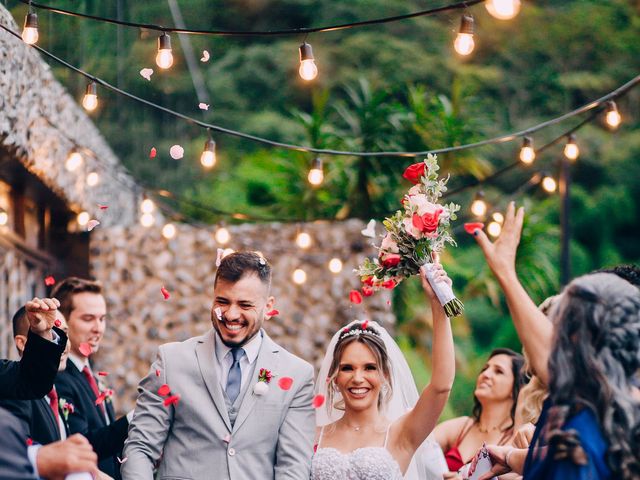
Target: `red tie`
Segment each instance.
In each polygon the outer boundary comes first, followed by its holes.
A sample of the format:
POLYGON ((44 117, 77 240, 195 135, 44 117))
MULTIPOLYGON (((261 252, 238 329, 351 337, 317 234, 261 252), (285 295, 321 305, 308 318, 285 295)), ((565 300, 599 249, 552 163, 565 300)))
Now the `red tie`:
POLYGON ((59 426, 59 419, 58 400, 58 396, 54 386, 48 395, 50 406, 53 412, 54 416, 56 420, 56 426, 59 426))
MULTIPOLYGON (((85 366, 82 371, 97 399, 100 395, 97 383, 94 377, 88 367, 89 366, 85 366)), ((98 405, 103 413, 103 415, 105 411, 104 406, 102 403, 98 405)))

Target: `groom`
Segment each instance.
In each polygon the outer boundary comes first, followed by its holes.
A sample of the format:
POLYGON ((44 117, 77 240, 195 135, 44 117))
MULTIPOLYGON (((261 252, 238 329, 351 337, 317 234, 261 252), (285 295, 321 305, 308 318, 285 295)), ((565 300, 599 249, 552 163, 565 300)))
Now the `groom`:
POLYGON ((276 480, 309 480, 315 425, 312 403, 313 395, 313 369, 311 365, 288 352, 271 340, 262 327, 275 302, 270 294, 271 268, 262 256, 249 252, 240 252, 227 255, 219 266, 214 283, 214 298, 211 315, 213 328, 203 335, 182 342, 162 345, 148 375, 140 382, 138 399, 125 448, 121 472, 124 480, 150 480, 154 478, 154 466, 158 466, 157 479, 276 480), (274 375, 265 394, 260 387, 254 392, 262 368, 274 375), (282 389, 279 380, 288 377, 294 380, 290 389, 284 380, 282 389))

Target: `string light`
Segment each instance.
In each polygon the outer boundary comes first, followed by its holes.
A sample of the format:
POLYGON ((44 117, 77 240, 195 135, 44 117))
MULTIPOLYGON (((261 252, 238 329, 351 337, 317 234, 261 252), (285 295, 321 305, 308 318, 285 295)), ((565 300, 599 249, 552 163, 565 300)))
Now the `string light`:
POLYGON ((77 215, 77 223, 81 226, 86 226, 88 223, 90 219, 90 215, 87 211, 83 211, 77 215))
POLYGON ((471 54, 475 47, 475 44, 473 36, 474 32, 474 18, 470 15, 462 15, 459 31, 454 42, 454 48, 457 53, 463 56, 471 54))
POLYGON ((310 81, 316 78, 318 74, 318 69, 315 63, 311 45, 305 42, 299 46, 299 55, 300 59, 299 74, 303 80, 310 81))
POLYGON ((170 36, 166 33, 162 33, 158 38, 158 51, 155 59, 157 66, 163 69, 169 69, 173 64, 173 56, 172 52, 170 36))
POLYGON ((205 143, 204 149, 201 155, 200 160, 202 166, 209 169, 214 167, 217 161, 216 156, 216 144, 214 140, 208 139, 205 143))
POLYGON ((4 226, 7 225, 9 219, 9 215, 8 214, 4 209, 0 208, 0 226, 4 226))
POLYGON ((564 148, 564 154, 568 159, 572 160, 576 160, 579 156, 579 149, 576 143, 576 139, 574 134, 569 135, 567 143, 564 148))
POLYGON ((337 274, 341 272, 343 267, 343 265, 342 261, 338 258, 332 258, 329 262, 328 267, 331 273, 337 274))
POLYGON ((26 44, 32 45, 38 42, 39 37, 38 26, 38 22, 37 13, 31 12, 26 15, 25 19, 24 26, 21 37, 26 44))
POLYGON ((315 157, 312 163, 311 169, 309 171, 308 176, 308 180, 311 185, 316 186, 321 185, 324 179, 323 166, 323 160, 319 157, 315 157))
POLYGON ((162 234, 164 238, 169 240, 175 237, 176 233, 176 228, 172 223, 168 223, 163 226, 162 230, 162 234))
POLYGON ((484 192, 478 191, 471 205, 471 210, 472 214, 478 217, 484 217, 486 213, 487 209, 487 205, 484 199, 484 192))
POLYGON ((140 218, 140 222, 143 227, 148 228, 154 225, 155 223, 155 218, 153 214, 149 213, 143 213, 140 218))
POLYGON ((533 141, 531 137, 525 136, 523 142, 520 152, 519 157, 522 162, 527 165, 533 163, 536 155, 533 146, 533 141))
POLYGON ((607 104, 606 122, 610 128, 615 129, 620 125, 622 119, 615 102, 613 100, 606 103, 607 104))
POLYGON ((549 193, 552 193, 556 191, 557 187, 557 183, 555 179, 551 176, 547 174, 544 174, 544 176, 542 180, 542 186, 545 191, 549 193))
POLYGON ((97 185, 99 183, 100 179, 99 174, 96 172, 90 172, 87 176, 86 181, 88 186, 92 187, 97 185))
POLYGON ((312 242, 312 237, 306 232, 301 232, 297 235, 296 239, 296 243, 300 248, 305 249, 309 248, 311 246, 312 242))
POLYGON ((485 6, 489 13, 494 17, 501 20, 508 20, 514 18, 519 13, 521 6, 521 0, 486 0, 485 6))
POLYGON ((305 283, 307 279, 307 275, 305 271, 301 269, 296 269, 293 273, 292 275, 292 279, 295 284, 301 285, 305 283))
POLYGON ((501 232, 502 227, 501 224, 495 221, 493 221, 488 224, 487 229, 488 234, 494 238, 499 236, 501 232))
POLYGON ((72 172, 76 170, 81 166, 83 162, 83 157, 78 151, 74 150, 69 153, 69 154, 65 163, 65 167, 67 171, 72 172))
POLYGON ((140 209, 142 213, 146 214, 150 214, 155 210, 155 206, 154 202, 150 199, 146 198, 141 202, 140 209))
POLYGON ((223 227, 219 227, 221 228, 218 228, 214 236, 215 239, 217 243, 223 245, 229 242, 231 237, 229 232, 227 228, 223 227))
POLYGON ((501 224, 504 222, 504 217, 502 213, 500 212, 494 212, 492 215, 493 220, 498 223, 501 224))
POLYGON ((97 87, 96 83, 92 81, 87 85, 85 94, 83 98, 82 103, 83 107, 89 112, 93 111, 97 108, 98 104, 97 93, 97 87))

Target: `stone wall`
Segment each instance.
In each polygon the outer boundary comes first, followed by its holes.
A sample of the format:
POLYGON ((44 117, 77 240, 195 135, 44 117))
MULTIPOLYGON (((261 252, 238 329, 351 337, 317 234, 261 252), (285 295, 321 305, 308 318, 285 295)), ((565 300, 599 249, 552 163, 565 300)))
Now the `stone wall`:
POLYGON ((231 239, 228 245, 217 245, 214 238, 215 230, 179 225, 177 234, 171 241, 163 238, 159 227, 145 228, 140 226, 96 229, 92 234, 91 243, 92 274, 105 285, 110 319, 100 351, 96 355, 95 361, 99 369, 111 372, 107 378, 118 393, 118 409, 123 411, 133 406, 139 379, 146 374, 160 344, 172 341, 181 341, 210 329, 210 314, 217 247, 228 247, 238 250, 260 250, 273 266, 273 292, 280 315, 271 319, 265 325, 269 334, 284 347, 318 366, 329 340, 338 327, 356 318, 370 318, 393 328, 395 320, 390 307, 390 295, 387 290, 365 299, 361 305, 351 305, 348 295, 351 288, 359 288, 359 281, 353 270, 366 256, 374 253, 369 240, 360 234, 365 225, 356 219, 344 222, 295 225, 272 224, 229 227, 231 239), (313 245, 306 251, 295 245, 295 237, 301 228, 313 237, 313 245), (333 256, 341 259, 344 267, 339 274, 332 274, 326 265, 333 256), (297 267, 307 272, 307 283, 297 286, 292 280, 292 273, 297 267), (160 291, 163 284, 172 296, 165 301, 160 291))
MULTIPOLYGON (((130 225, 138 221, 137 206, 140 200, 141 190, 127 173, 100 133, 80 105, 55 79, 49 67, 39 52, 3 29, 0 29, 0 146, 22 162, 29 171, 37 176, 75 211, 87 210, 93 218, 98 217, 105 226, 112 224, 130 225), (83 165, 74 172, 69 172, 63 167, 69 153, 74 148, 80 150, 84 159, 83 165), (100 183, 92 188, 86 185, 86 174, 96 171, 101 177, 100 183), (105 204, 118 212, 118 216, 100 215, 99 204, 105 204)), ((19 34, 21 30, 7 10, 0 4, 0 24, 19 34)))

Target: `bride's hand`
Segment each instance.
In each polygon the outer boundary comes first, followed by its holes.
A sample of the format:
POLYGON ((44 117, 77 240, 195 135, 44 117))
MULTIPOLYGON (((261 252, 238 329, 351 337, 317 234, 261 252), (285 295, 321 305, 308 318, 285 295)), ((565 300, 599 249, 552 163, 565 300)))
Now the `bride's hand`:
MULTIPOLYGON (((452 282, 443 267, 439 262, 439 258, 436 257, 433 264, 432 271, 434 278, 436 282, 442 282, 446 283, 450 286, 452 286, 452 282)), ((422 284, 423 289, 428 299, 433 302, 438 302, 437 297, 430 284, 426 277, 426 266, 422 266, 420 270, 421 274, 420 276, 422 284)))

